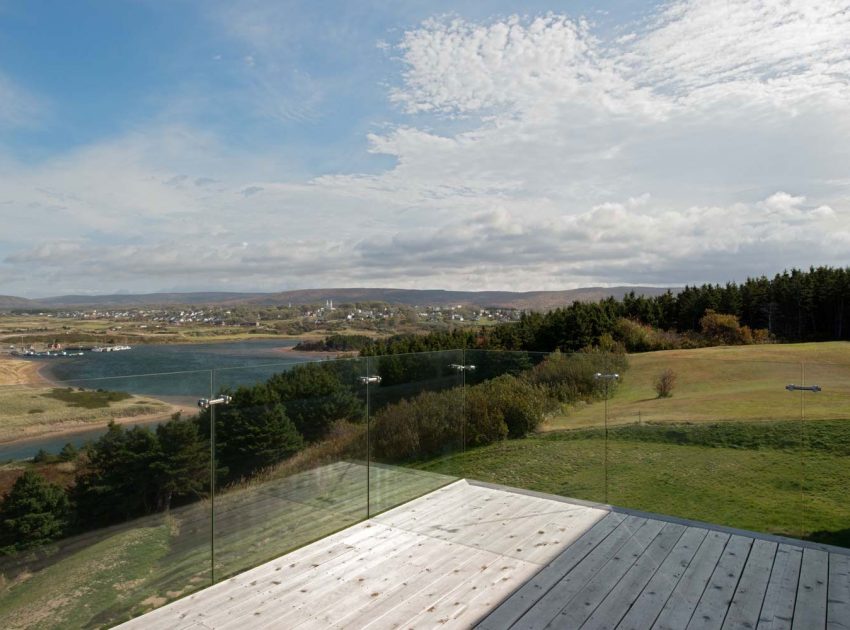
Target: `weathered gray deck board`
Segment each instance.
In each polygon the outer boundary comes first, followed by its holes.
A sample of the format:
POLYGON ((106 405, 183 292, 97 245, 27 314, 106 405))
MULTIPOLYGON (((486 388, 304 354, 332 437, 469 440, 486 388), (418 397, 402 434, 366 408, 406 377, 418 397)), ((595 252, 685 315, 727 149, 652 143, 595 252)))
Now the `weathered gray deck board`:
POLYGON ((620 622, 616 627, 625 630, 641 630, 651 627, 690 563, 709 531, 699 528, 689 527, 679 540, 676 545, 620 622))
POLYGON ((827 611, 827 630, 845 630, 850 629, 850 557, 832 553, 829 556, 829 577, 827 611))
POLYGON ((824 628, 826 624, 828 568, 828 552, 809 548, 803 550, 803 556, 797 593, 797 599, 794 614, 792 628, 796 630, 810 630, 816 628, 824 628))
POLYGON ((684 525, 669 523, 661 531, 614 588, 609 591, 598 607, 585 622, 584 627, 599 630, 615 628, 626 613, 638 598, 640 594, 678 542, 687 529, 684 525))
POLYGON ((755 540, 752 546, 751 551, 722 627, 725 630, 751 629, 756 627, 766 592, 778 545, 774 542, 763 540, 755 540))
MULTIPOLYGON (((644 514, 625 514, 608 508, 456 481, 366 521, 359 523, 127 623, 125 627, 158 630, 361 628, 479 628, 487 630, 510 628, 656 629, 713 628, 812 628, 847 629, 850 625, 850 555, 840 550, 644 514)), ((311 486, 307 478, 270 486, 257 511, 277 512, 267 508, 269 498, 294 510, 290 526, 300 530, 312 510, 313 518, 349 510, 342 496, 360 493, 362 478, 350 476, 343 465, 335 465, 311 486)), ((411 477, 411 488, 386 489, 385 500, 411 492, 421 482, 411 477)), ((255 523, 254 513, 245 520, 255 523)))
POLYGON ((582 588, 607 564, 608 560, 615 556, 626 542, 648 523, 645 519, 629 516, 625 520, 572 570, 554 586, 511 627, 518 628, 544 628, 582 588))
POLYGON ((780 544, 777 550, 767 590, 759 617, 758 630, 790 630, 793 617, 803 549, 789 544, 780 544))
POLYGON ((550 622, 548 627, 556 628, 571 627, 580 627, 596 609, 611 589, 612 585, 618 584, 623 577, 634 565, 638 559, 644 556, 664 529, 676 526, 658 521, 649 521, 636 533, 576 595, 572 602, 566 603, 557 617, 550 622))
POLYGON ((609 514, 572 545, 563 553, 555 558, 535 576, 514 593, 500 606, 491 612, 478 626, 482 630, 498 630, 511 626, 558 582, 606 538, 626 517, 619 514, 609 514))
POLYGON ((687 626, 722 553, 730 536, 720 532, 709 532, 678 584, 667 601, 653 626, 653 630, 680 630, 687 626))

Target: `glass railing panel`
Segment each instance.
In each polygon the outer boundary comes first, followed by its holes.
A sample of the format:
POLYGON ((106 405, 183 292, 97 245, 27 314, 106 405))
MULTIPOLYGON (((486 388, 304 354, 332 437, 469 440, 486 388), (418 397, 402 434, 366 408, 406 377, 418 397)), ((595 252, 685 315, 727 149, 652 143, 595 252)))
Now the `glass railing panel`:
POLYGON ((481 437, 464 420, 464 381, 472 368, 464 363, 462 351, 446 351, 368 357, 368 373, 363 384, 363 393, 368 393, 369 409, 370 473, 370 515, 375 515, 457 480, 463 476, 463 458, 464 444, 481 437))
POLYGON ((111 626, 211 584, 210 475, 210 446, 197 411, 197 399, 210 396, 211 372, 199 371, 84 380, 44 382, 25 387, 0 389, 0 426, 15 428, 2 435, 0 477, 0 571, 3 587, 0 591, 0 627, 73 628, 111 626))
POLYGON ((467 447, 463 457, 464 475, 471 479, 591 501, 604 501, 604 415, 599 404, 601 388, 594 375, 605 366, 602 355, 466 350, 465 361, 477 366, 473 376, 466 381, 466 417, 487 413, 500 417, 504 424, 503 437, 467 447))
POLYGON ((802 514, 803 536, 808 539, 850 548, 850 503, 847 499, 847 492, 850 487, 850 354, 843 363, 821 364, 805 363, 802 380, 798 383, 805 388, 796 393, 802 403, 804 451, 803 482, 804 500, 802 514))
POLYGON ((801 417, 798 397, 784 389, 787 384, 800 381, 799 363, 736 361, 706 357, 707 351, 673 351, 629 355, 627 371, 606 403, 608 501, 613 505, 768 533, 801 536, 801 417))
POLYGON ((214 391, 221 402, 210 407, 207 415, 214 417, 216 481, 214 508, 215 581, 258 565, 360 521, 367 517, 368 468, 366 450, 366 400, 361 378, 367 373, 364 358, 295 363, 283 362, 214 371, 214 391))

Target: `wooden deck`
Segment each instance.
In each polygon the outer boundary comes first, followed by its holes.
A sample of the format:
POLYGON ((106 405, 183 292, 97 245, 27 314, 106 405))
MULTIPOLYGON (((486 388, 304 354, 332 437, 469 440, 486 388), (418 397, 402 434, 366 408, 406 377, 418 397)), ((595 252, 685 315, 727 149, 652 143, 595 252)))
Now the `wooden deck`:
POLYGON ((801 628, 850 628, 850 555, 841 550, 645 515, 622 513, 608 508, 459 481, 126 623, 123 628, 165 629, 256 628, 532 628, 801 628))

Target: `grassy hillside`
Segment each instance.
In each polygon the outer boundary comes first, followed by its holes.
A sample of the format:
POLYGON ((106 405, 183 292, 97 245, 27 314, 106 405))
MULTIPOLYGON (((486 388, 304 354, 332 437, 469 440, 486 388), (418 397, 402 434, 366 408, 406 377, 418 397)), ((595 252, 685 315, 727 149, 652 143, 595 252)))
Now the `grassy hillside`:
MULTIPOLYGON (((629 368, 608 403, 608 424, 644 422, 698 423, 702 422, 799 420, 801 416, 801 395, 784 390, 786 384, 817 384, 824 388, 820 394, 806 394, 804 410, 806 419, 832 419, 846 416, 850 400, 850 343, 844 342, 723 347, 656 352, 629 355, 629 368), (654 388, 654 380, 666 369, 672 369, 678 378, 671 398, 659 399, 654 388)), ((550 420, 545 428, 552 430, 599 426, 604 423, 604 406, 598 404, 570 408, 550 420)))
MULTIPOLYGON (((0 628, 42 628, 59 629, 108 627, 210 584, 210 501, 202 500, 194 504, 60 541, 36 554, 0 557, 0 628)), ((366 517, 367 497, 371 497, 373 514, 393 507, 454 481, 453 477, 401 468, 374 466, 369 470, 362 463, 339 461, 294 474, 272 474, 267 478, 217 494, 215 505, 215 538, 216 576, 219 580, 282 555, 312 541, 359 522, 366 517), (370 481, 370 496, 367 492, 367 473, 370 481)))

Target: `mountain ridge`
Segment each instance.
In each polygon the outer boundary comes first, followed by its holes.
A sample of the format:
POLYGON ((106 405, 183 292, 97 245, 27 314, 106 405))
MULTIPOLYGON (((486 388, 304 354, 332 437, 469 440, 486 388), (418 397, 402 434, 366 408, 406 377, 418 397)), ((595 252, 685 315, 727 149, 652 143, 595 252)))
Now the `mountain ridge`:
POLYGON ((578 301, 596 301, 610 297, 621 298, 631 291, 649 297, 662 294, 667 291, 678 292, 676 287, 617 286, 613 287, 586 287, 568 290, 515 292, 509 291, 456 291, 437 289, 351 288, 304 289, 278 292, 166 292, 142 294, 69 295, 33 299, 0 295, 0 309, 65 308, 100 307, 185 306, 223 306, 245 304, 257 306, 300 305, 319 304, 331 300, 339 304, 357 302, 380 302, 411 306, 457 306, 510 308, 536 310, 549 310, 578 301))

